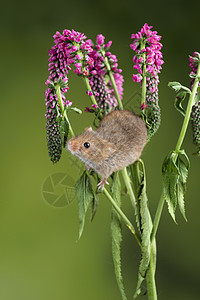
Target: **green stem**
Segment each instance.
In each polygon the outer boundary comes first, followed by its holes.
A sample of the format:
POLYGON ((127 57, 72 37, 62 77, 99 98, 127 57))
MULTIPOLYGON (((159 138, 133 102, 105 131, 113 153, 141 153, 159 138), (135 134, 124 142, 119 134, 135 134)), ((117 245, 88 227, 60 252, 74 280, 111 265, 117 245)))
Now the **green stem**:
POLYGON ((125 223, 126 225, 132 233, 133 234, 134 234, 139 245, 141 246, 141 242, 140 238, 136 232, 133 225, 132 224, 126 216, 118 206, 107 190, 106 191, 105 187, 103 191, 106 196, 114 208, 121 217, 125 223))
POLYGON ((117 102, 118 100, 119 109, 122 110, 123 110, 123 105, 119 95, 117 87, 115 81, 113 74, 111 70, 108 71, 111 82, 116 96, 117 102))
POLYGON ((128 177, 127 169, 125 168, 122 169, 122 175, 124 180, 125 186, 126 184, 127 191, 129 195, 131 202, 132 205, 135 211, 136 211, 137 207, 137 205, 134 193, 133 192, 129 176, 128 177))
POLYGON ((160 199, 158 205, 155 216, 154 220, 153 227, 151 235, 151 241, 153 241, 156 235, 156 234, 160 220, 160 219, 162 212, 165 200, 163 196, 163 194, 162 194, 160 199))
POLYGON ((64 107, 61 94, 60 87, 58 84, 56 87, 55 87, 58 100, 58 104, 59 103, 62 115, 64 116, 69 125, 69 131, 72 137, 76 136, 75 135, 72 128, 70 123, 65 109, 64 108, 64 107))
POLYGON ((148 268, 146 276, 147 292, 148 296, 148 300, 157 300, 157 295, 155 279, 156 261, 156 242, 154 238, 154 241, 151 246, 151 252, 149 268, 148 268))
POLYGON ((108 74, 110 78, 110 80, 114 90, 116 98, 118 102, 119 109, 121 110, 123 109, 123 105, 121 100, 120 97, 115 81, 112 70, 111 71, 110 65, 108 61, 108 59, 109 58, 105 57, 105 53, 103 52, 101 53, 103 54, 105 61, 105 65, 108 72, 108 74))
POLYGON ((181 131, 179 137, 176 147, 175 151, 177 154, 177 156, 183 142, 188 125, 190 118, 192 106, 194 105, 194 99, 197 91, 199 80, 200 82, 200 63, 199 61, 197 72, 197 76, 195 79, 193 86, 192 91, 190 95, 188 103, 184 120, 181 131))
MULTIPOLYGON (((84 81, 86 85, 88 91, 91 91, 93 93, 91 87, 89 83, 89 79, 85 76, 84 77, 84 81)), ((90 96, 91 102, 96 105, 98 106, 98 105, 94 96, 93 94, 92 96, 90 96)))
MULTIPOLYGON (((185 116, 182 127, 176 146, 175 150, 176 154, 175 161, 177 160, 178 154, 180 150, 186 133, 190 118, 192 106, 194 105, 194 99, 197 91, 199 80, 200 82, 200 64, 199 62, 196 76, 193 86, 192 91, 190 95, 187 107, 185 116)), ((159 223, 161 215, 165 200, 162 194, 159 202, 154 220, 154 222, 151 237, 151 241, 153 241, 155 237, 159 223)))
MULTIPOLYGON (((142 55, 143 59, 143 63, 142 78, 143 76, 142 83, 142 91, 141 104, 143 104, 146 100, 146 55, 144 52, 142 55)), ((143 50, 145 47, 145 42, 146 41, 142 40, 140 48, 140 50, 143 50)))

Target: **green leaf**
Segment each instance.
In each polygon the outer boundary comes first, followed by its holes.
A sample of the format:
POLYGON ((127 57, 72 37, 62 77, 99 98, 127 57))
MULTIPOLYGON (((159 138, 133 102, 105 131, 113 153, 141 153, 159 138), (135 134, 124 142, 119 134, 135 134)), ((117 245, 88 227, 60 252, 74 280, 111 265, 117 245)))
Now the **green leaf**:
POLYGON ((177 94, 180 90, 183 90, 188 93, 191 94, 191 90, 188 88, 182 85, 178 82, 169 82, 168 85, 170 88, 174 89, 177 94))
POLYGON ((99 203, 98 190, 96 190, 93 194, 93 198, 90 205, 91 211, 91 220, 92 222, 96 214, 97 208, 99 203))
POLYGON ((79 109, 75 107, 68 107, 67 110, 72 110, 79 114, 82 114, 82 111, 79 109))
MULTIPOLYGON (((112 254, 115 272, 115 274, 118 286, 123 300, 127 300, 124 289, 122 274, 121 269, 121 260, 120 247, 122 239, 122 231, 121 220, 119 216, 114 209, 113 207, 112 209, 111 222, 111 227, 112 247, 112 254)), ((113 183, 111 188, 112 188, 113 197, 115 201, 120 208, 121 204, 121 186, 118 173, 117 171, 114 175, 113 183)))
POLYGON ((77 199, 78 199, 79 217, 79 240, 81 236, 84 228, 86 212, 87 212, 89 206, 93 200, 93 193, 91 181, 89 177, 86 172, 85 170, 82 175, 78 180, 76 183, 75 187, 77 199))
POLYGON ((174 221, 176 222, 175 215, 176 208, 177 204, 177 184, 179 175, 179 171, 175 163, 175 154, 172 150, 169 154, 164 161, 162 168, 163 182, 163 195, 168 205, 168 209, 174 221))
POLYGON ((66 143, 69 131, 69 124, 65 118, 58 117, 59 130, 61 135, 62 141, 62 146, 65 147, 66 145, 66 143))
POLYGON ((175 217, 175 213, 177 205, 178 204, 180 210, 185 220, 187 220, 185 214, 184 196, 186 189, 186 183, 188 174, 188 170, 190 165, 189 159, 186 154, 184 150, 180 150, 178 154, 173 151, 170 152, 164 161, 162 169, 163 181, 163 195, 168 205, 168 209, 174 221, 176 222, 175 217), (186 163, 181 159, 180 155, 184 155, 186 163))
POLYGON ((177 185, 177 191, 178 203, 180 211, 182 214, 185 220, 187 221, 187 219, 185 213, 184 195, 186 191, 186 183, 188 175, 188 170, 190 165, 189 160, 185 152, 183 150, 182 153, 186 159, 186 164, 180 157, 180 155, 178 156, 177 161, 177 165, 180 173, 179 178, 177 185))
POLYGON ((141 179, 143 175, 139 167, 140 163, 140 161, 139 160, 134 163, 134 164, 129 166, 131 178, 133 184, 133 188, 136 200, 136 208, 135 212, 136 220, 137 227, 140 233, 141 233, 141 229, 142 227, 141 223, 140 210, 140 206, 139 199, 141 192, 141 179))
POLYGON ((140 211, 139 209, 141 221, 141 259, 139 267, 138 278, 137 284, 136 291, 134 295, 134 300, 141 292, 141 285, 146 276, 146 273, 148 269, 150 261, 151 249, 151 242, 150 238, 152 227, 152 221, 150 215, 150 213, 148 207, 148 200, 146 190, 146 178, 144 166, 144 165, 141 159, 140 161, 141 171, 136 173, 140 176, 138 178, 138 182, 140 182, 140 191, 138 196, 140 211))
POLYGON ((179 91, 181 92, 178 92, 176 97, 175 102, 174 104, 176 109, 184 116, 185 116, 185 111, 183 107, 182 108, 182 103, 186 96, 187 92, 183 91, 179 91))

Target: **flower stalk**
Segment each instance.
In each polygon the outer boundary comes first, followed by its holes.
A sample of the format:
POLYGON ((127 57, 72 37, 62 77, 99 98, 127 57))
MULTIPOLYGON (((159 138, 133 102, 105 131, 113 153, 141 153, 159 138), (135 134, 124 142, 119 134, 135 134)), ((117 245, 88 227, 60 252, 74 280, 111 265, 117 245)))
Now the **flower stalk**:
POLYGON ((200 63, 199 61, 198 65, 196 77, 194 81, 194 82, 191 94, 190 95, 188 103, 184 120, 180 134, 176 145, 175 151, 177 155, 176 156, 178 155, 178 151, 179 152, 185 136, 185 132, 186 133, 190 118, 192 107, 194 104, 194 99, 197 92, 198 85, 200 80, 200 63))
POLYGON ((91 95, 89 95, 92 103, 93 104, 97 106, 98 106, 98 103, 97 103, 94 95, 93 94, 91 87, 89 83, 89 80, 85 75, 84 78, 83 78, 86 85, 88 91, 91 91, 91 95))
MULTIPOLYGON (((176 146, 175 151, 176 155, 175 156, 175 163, 176 161, 183 142, 188 126, 190 118, 192 107, 194 103, 194 99, 197 92, 198 85, 200 80, 200 63, 199 61, 198 65, 196 77, 194 81, 193 87, 188 101, 185 117, 182 126, 179 136, 176 146)), ((158 205, 155 216, 153 226, 151 237, 151 241, 153 242, 154 238, 155 238, 158 227, 160 220, 164 204, 165 200, 165 199, 162 193, 159 203, 158 204, 158 205)))
MULTIPOLYGON (((144 51, 142 55, 143 61, 142 76, 142 90, 141 101, 141 105, 146 102, 146 81, 147 83, 146 76, 146 55, 144 51)), ((141 46, 140 47, 141 51, 145 49, 145 41, 144 38, 141 42, 141 46)))
POLYGON ((72 137, 76 136, 75 135, 69 120, 67 114, 66 109, 65 111, 61 95, 60 87, 61 86, 57 84, 55 87, 57 97, 58 101, 61 111, 62 116, 64 116, 66 120, 69 125, 69 131, 72 137))
POLYGON ((112 197, 106 189, 105 187, 103 191, 106 196, 110 202, 111 204, 117 212, 121 217, 131 232, 135 237, 139 245, 141 246, 141 240, 134 228, 134 226, 132 224, 123 212, 116 203, 112 197))
POLYGON ((120 110, 124 109, 123 108, 123 105, 121 100, 120 97, 116 84, 112 71, 110 67, 110 65, 108 61, 107 57, 105 57, 105 65, 107 69, 110 80, 113 87, 114 91, 118 104, 120 110))

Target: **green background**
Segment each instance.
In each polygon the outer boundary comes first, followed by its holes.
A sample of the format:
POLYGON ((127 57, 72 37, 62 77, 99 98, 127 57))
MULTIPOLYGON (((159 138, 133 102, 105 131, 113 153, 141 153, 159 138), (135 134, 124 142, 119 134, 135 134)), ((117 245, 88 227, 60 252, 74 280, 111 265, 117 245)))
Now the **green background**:
MULTIPOLYGON (((44 201, 41 191, 44 181, 49 175, 61 172, 68 174, 76 181, 80 172, 73 164, 68 152, 64 152, 59 164, 52 165, 47 154, 45 124, 44 83, 48 77, 48 51, 53 45, 52 36, 56 30, 73 29, 83 32, 90 38, 95 39, 97 34, 101 33, 114 42, 110 51, 117 55, 125 79, 124 88, 124 102, 132 99, 131 108, 137 107, 139 87, 132 82, 132 53, 129 46, 131 33, 138 32, 145 22, 154 27, 162 37, 164 60, 159 93, 162 112, 162 125, 157 134, 143 152, 147 173, 150 208, 154 216, 161 191, 161 165, 166 154, 175 146, 182 122, 182 117, 174 108, 174 93, 167 86, 168 82, 176 80, 189 87, 189 78, 188 55, 200 50, 199 24, 199 12, 200 6, 198 1, 186 2, 178 1, 158 2, 142 1, 100 1, 52 1, 44 2, 37 0, 33 2, 9 0, 1 4, 0 30, 1 36, 1 119, 1 142, 0 253, 0 300, 76 300, 81 299, 94 300, 121 300, 115 280, 111 255, 110 226, 110 204, 102 197, 97 214, 92 224, 87 220, 83 236, 78 243, 78 218, 76 201, 64 208, 54 208, 44 201)), ((178 225, 174 224, 165 206, 157 237, 158 249, 157 285, 158 289, 158 298, 164 300, 198 300, 200 292, 200 260, 199 221, 200 197, 199 173, 200 161, 196 156, 192 156, 195 150, 192 140, 192 134, 190 127, 183 145, 190 158, 191 162, 186 199, 187 224, 177 210, 178 225)), ((122 261, 125 286, 130 300, 136 285, 139 255, 137 244, 127 229, 123 227, 122 261)), ((89 99, 85 92, 85 87, 81 79, 70 74, 68 99, 73 101, 74 105, 82 109, 89 105, 89 99)), ((71 119, 75 132, 79 133, 93 121, 88 114, 78 116, 72 113, 71 119)), ((130 218, 134 216, 126 197, 122 206, 130 218)), ((142 296, 137 299, 147 299, 142 296)))

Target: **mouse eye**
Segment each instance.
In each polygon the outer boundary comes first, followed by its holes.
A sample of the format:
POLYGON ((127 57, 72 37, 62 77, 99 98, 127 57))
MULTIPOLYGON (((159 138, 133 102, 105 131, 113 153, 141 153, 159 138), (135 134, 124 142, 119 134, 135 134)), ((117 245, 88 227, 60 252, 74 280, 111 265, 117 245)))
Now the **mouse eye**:
POLYGON ((89 148, 90 147, 90 143, 89 142, 85 142, 84 145, 85 148, 89 148))
POLYGON ((90 143, 89 142, 85 142, 84 145, 85 148, 89 148, 90 147, 90 143))

